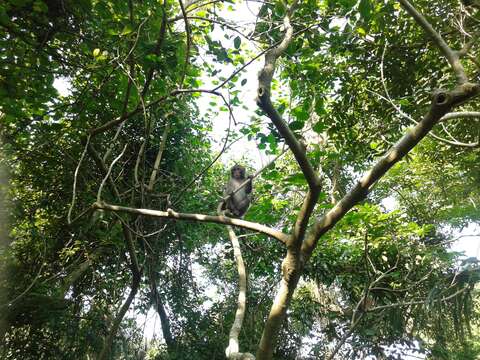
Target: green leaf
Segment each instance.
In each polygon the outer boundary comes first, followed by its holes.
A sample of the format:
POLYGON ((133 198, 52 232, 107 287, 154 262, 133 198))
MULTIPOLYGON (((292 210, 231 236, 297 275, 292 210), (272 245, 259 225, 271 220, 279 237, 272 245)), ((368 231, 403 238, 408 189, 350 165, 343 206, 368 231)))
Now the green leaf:
POLYGON ((127 24, 124 28, 120 34, 122 36, 128 35, 129 34, 133 32, 133 30, 131 26, 132 25, 127 24))
POLYGON ((297 173, 288 177, 285 181, 288 183, 301 186, 306 184, 306 181, 304 176, 303 173, 297 173))
POLYGON ((33 4, 33 10, 34 12, 47 13, 48 11, 48 7, 44 2, 40 0, 36 0, 33 4))
POLYGON ((321 133, 325 131, 327 129, 327 125, 319 121, 312 127, 313 131, 317 133, 321 133))
POLYGON ((305 121, 309 118, 309 114, 307 110, 302 106, 297 106, 292 110, 292 114, 295 116, 298 121, 305 121))
POLYGON ((293 121, 293 122, 289 124, 290 129, 294 131, 297 130, 299 130, 303 128, 305 124, 305 122, 301 121, 293 121))
POLYGON ((160 57, 155 54, 147 54, 144 59, 149 62, 158 63, 161 61, 160 57))
POLYGON ((94 57, 98 57, 100 55, 100 51, 102 51, 98 48, 97 48, 93 50, 93 55, 94 57))
POLYGON ((286 8, 284 2, 280 1, 279 1, 275 3, 275 13, 279 16, 284 16, 284 15, 286 12, 286 8))
POLYGON ((371 18, 371 14, 372 6, 370 0, 361 0, 359 6, 359 11, 362 17, 365 21, 367 21, 371 18))
POLYGON ((357 33, 362 36, 365 36, 367 33, 365 29, 360 27, 358 28, 357 29, 357 33))
POLYGON ((234 43, 234 47, 237 49, 239 49, 241 44, 241 39, 238 35, 236 38, 235 36, 234 43))

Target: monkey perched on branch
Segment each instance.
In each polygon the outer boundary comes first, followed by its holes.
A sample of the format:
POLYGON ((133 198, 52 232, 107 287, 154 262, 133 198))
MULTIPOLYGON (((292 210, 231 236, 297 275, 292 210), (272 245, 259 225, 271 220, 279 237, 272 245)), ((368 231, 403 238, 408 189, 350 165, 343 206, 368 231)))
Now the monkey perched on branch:
POLYGON ((236 165, 231 168, 231 176, 226 186, 224 194, 228 199, 224 201, 221 207, 222 210, 227 210, 227 215, 241 218, 246 212, 250 204, 252 188, 252 176, 246 176, 245 168, 239 165, 236 165), (240 186, 249 178, 249 182, 240 188, 240 186))

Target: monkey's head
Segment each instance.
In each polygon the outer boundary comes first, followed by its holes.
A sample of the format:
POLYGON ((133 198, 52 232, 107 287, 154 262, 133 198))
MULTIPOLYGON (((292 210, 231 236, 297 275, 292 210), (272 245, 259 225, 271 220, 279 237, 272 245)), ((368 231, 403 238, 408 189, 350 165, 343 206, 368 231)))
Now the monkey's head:
POLYGON ((231 177, 235 179, 245 179, 245 168, 239 165, 236 165, 231 168, 231 177))

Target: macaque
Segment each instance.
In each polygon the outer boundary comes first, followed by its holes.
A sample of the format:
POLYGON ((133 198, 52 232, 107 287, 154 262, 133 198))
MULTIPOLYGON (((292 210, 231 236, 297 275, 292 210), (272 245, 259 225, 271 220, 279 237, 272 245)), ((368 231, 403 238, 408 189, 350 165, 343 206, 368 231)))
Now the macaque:
POLYGON ((245 168, 239 165, 234 165, 231 170, 231 176, 226 186, 224 195, 227 196, 235 192, 228 200, 223 204, 222 209, 224 210, 226 209, 231 216, 238 217, 242 217, 246 212, 250 204, 250 195, 252 191, 252 176, 246 177, 245 172, 245 168), (234 191, 239 188, 241 184, 245 182, 247 178, 250 179, 248 183, 236 192, 234 191))

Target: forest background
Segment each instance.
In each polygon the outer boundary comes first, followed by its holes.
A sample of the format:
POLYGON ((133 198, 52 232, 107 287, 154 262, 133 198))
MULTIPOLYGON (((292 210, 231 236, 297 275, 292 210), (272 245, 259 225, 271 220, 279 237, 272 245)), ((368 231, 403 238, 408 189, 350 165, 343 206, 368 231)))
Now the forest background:
POLYGON ((369 0, 239 1, 207 0, 179 1, 7 0, 0 5, 0 97, 2 228, 0 259, 0 357, 7 359, 356 359, 475 359, 480 355, 478 282, 479 260, 450 250, 451 243, 478 241, 480 190, 479 51, 480 17, 478 1, 373 1, 369 0), (244 219, 232 219, 216 212, 230 169, 236 161, 246 166, 254 176, 254 201, 244 219), (137 320, 153 309, 159 316, 162 334, 146 342, 137 320), (65 80, 70 91, 60 94, 55 85, 65 80), (251 10, 251 22, 238 14, 251 10))

